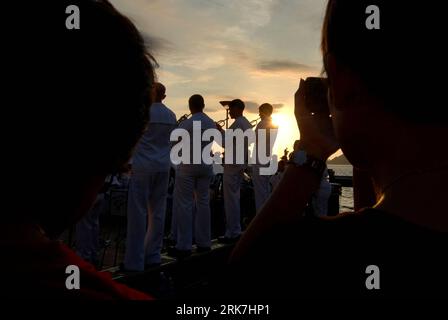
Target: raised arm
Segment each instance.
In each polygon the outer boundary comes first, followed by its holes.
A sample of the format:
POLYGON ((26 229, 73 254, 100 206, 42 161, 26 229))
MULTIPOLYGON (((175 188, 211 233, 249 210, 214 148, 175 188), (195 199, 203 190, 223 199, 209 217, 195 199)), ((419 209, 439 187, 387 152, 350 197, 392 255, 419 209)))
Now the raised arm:
MULTIPOLYGON (((237 262, 244 257, 264 234, 275 226, 288 224, 299 220, 306 205, 311 195, 318 189, 320 182, 320 178, 312 169, 305 166, 298 166, 291 164, 286 170, 282 179, 273 193, 260 212, 254 219, 236 246, 231 257, 231 262, 237 262)), ((311 115, 305 103, 304 89, 305 83, 302 79, 299 88, 295 95, 295 113, 301 136, 301 143, 300 147, 315 158, 325 161, 334 153, 338 150, 338 144, 335 138, 332 127, 331 120, 328 116, 323 116, 311 115)))

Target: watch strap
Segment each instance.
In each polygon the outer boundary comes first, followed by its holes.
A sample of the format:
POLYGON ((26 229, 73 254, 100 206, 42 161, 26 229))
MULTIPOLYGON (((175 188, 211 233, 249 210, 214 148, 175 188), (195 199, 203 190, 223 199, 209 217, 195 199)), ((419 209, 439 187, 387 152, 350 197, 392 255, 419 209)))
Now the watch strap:
POLYGON ((321 179, 326 168, 326 163, 322 160, 307 154, 306 151, 302 150, 297 150, 292 153, 289 161, 287 163, 292 164, 298 167, 305 167, 310 169, 321 179), (300 162, 295 160, 298 155, 301 158, 305 157, 305 160, 300 162))

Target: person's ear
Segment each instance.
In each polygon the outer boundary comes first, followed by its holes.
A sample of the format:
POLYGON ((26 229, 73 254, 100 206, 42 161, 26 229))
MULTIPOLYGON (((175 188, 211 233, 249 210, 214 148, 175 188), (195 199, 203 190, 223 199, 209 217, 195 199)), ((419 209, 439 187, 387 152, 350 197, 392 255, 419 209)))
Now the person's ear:
POLYGON ((165 93, 162 98, 163 101, 166 97, 165 93))

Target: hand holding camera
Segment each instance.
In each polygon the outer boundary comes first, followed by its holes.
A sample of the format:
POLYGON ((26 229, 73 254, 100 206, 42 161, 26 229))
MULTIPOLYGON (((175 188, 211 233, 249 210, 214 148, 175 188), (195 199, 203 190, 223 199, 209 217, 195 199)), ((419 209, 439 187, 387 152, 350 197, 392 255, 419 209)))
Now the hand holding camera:
POLYGON ((336 139, 330 114, 327 94, 328 88, 326 79, 320 78, 308 78, 305 80, 301 79, 299 87, 295 95, 295 115, 298 125, 301 137, 300 136, 301 143, 308 153, 319 159, 325 160, 339 149, 339 145, 336 139))

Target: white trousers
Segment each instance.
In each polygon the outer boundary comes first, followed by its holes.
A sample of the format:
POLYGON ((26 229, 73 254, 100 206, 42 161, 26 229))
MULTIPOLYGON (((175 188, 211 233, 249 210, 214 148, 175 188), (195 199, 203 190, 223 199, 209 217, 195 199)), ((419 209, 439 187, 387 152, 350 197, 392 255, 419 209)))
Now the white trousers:
POLYGON ((148 173, 137 172, 132 174, 129 185, 128 205, 127 216, 127 228, 126 251, 124 263, 125 268, 129 270, 143 271, 145 264, 156 264, 161 262, 161 253, 164 230, 169 173, 168 172, 148 173))
POLYGON ((78 255, 87 261, 94 264, 98 263, 99 241, 99 216, 107 210, 107 205, 104 193, 98 195, 93 207, 89 211, 76 225, 76 251, 78 255))
POLYGON ((226 228, 225 237, 232 238, 240 236, 241 232, 241 225, 240 202, 240 194, 241 184, 243 177, 243 172, 246 166, 240 165, 224 165, 223 183, 224 199, 225 210, 226 218, 226 228))
POLYGON ((252 180, 254 189, 255 202, 256 206, 256 212, 258 213, 262 207, 269 197, 271 192, 270 181, 271 176, 267 175, 260 175, 259 170, 261 166, 253 166, 252 176, 252 180))
POLYGON ((177 170, 173 198, 173 226, 176 230, 172 230, 176 235, 176 249, 181 250, 191 250, 193 242, 193 227, 194 229, 194 236, 196 244, 201 247, 211 247, 211 226, 210 193, 210 184, 212 176, 212 171, 211 167, 202 165, 192 165, 177 170), (195 217, 192 216, 195 211, 195 217))

